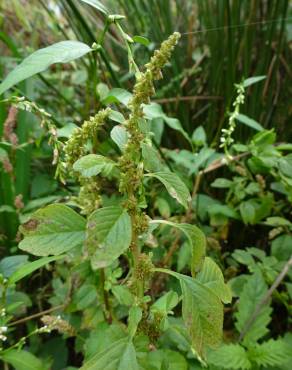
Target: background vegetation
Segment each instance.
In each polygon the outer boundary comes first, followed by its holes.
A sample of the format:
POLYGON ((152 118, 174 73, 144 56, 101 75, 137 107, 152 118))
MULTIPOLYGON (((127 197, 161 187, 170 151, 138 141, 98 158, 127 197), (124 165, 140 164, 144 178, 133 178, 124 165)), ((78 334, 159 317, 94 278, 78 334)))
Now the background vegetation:
MULTIPOLYGON (((292 189, 291 119, 292 9, 288 0, 176 0, 109 0, 104 2, 110 13, 126 15, 121 22, 125 31, 132 36, 144 36, 131 46, 136 63, 141 66, 147 63, 153 52, 174 30, 183 34, 163 74, 165 78, 157 83, 152 107, 146 116, 153 124, 153 143, 163 164, 180 176, 192 194, 192 200, 186 214, 159 184, 147 188, 148 212, 150 216, 199 225, 207 237, 207 252, 220 266, 232 290, 233 302, 225 307, 224 345, 209 355, 207 363, 210 369, 288 369, 291 362, 291 272, 292 232, 291 215, 292 189), (245 99, 235 120, 230 120, 238 94, 238 85, 252 76, 266 76, 254 84, 245 83, 245 99), (234 142, 222 147, 222 129, 230 129, 234 125, 235 129, 231 134, 234 142), (232 160, 223 162, 231 152, 232 160)), ((52 162, 53 154, 46 125, 40 126, 43 116, 36 108, 32 113, 13 106, 10 101, 0 103, 0 212, 2 304, 7 313, 1 327, 8 328, 1 347, 19 346, 35 356, 27 360, 30 365, 20 365, 9 357, 9 351, 1 357, 5 365, 21 369, 66 369, 79 368, 85 359, 90 358, 95 344, 105 335, 112 335, 101 323, 101 308, 110 300, 118 317, 123 321, 129 306, 118 287, 128 270, 123 263, 106 272, 105 280, 108 296, 101 296, 96 286, 96 277, 87 265, 76 265, 58 261, 40 269, 8 288, 5 280, 28 261, 28 257, 17 246, 22 237, 18 230, 20 225, 28 221, 33 211, 52 203, 65 203, 78 208, 75 198, 80 188, 72 177, 64 184, 55 177, 55 166, 52 162), (78 333, 61 332, 32 336, 24 343, 20 340, 40 327, 40 316, 60 314, 78 333)), ((64 142, 71 136, 73 130, 102 108, 113 105, 123 114, 134 83, 134 73, 129 69, 128 48, 117 28, 109 22, 104 13, 78 0, 45 1, 41 0, 2 0, 0 6, 0 79, 4 78, 23 58, 38 49, 63 40, 79 40, 89 45, 100 44, 101 48, 69 64, 55 64, 43 73, 20 83, 0 97, 22 96, 50 113, 52 122, 57 128, 57 137, 64 142)), ((192 352, 180 319, 180 300, 173 305, 168 301, 165 317, 172 311, 172 327, 164 331, 159 343, 151 342, 152 354, 145 369, 200 369, 203 365, 192 352)), ((175 232, 163 228, 155 231, 147 247, 153 253, 155 265, 189 274, 190 247, 186 240, 175 232)), ((153 301, 169 290, 181 294, 177 282, 158 275, 149 290, 153 301)), ((103 156, 118 152, 117 141, 108 139, 103 132, 99 151, 103 156)), ((110 183, 104 182, 103 205, 112 205, 119 196, 110 183)), ((111 131, 113 124, 109 123, 105 131, 111 131)))

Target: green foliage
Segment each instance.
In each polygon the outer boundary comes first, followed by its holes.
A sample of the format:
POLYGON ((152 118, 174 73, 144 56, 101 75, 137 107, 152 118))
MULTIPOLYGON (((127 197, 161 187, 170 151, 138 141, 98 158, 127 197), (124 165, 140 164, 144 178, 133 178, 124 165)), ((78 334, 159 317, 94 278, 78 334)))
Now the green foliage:
POLYGON ((0 244, 0 358, 5 367, 47 369, 169 370, 228 369, 290 369, 291 358, 289 330, 292 292, 291 273, 291 144, 287 143, 289 132, 283 128, 288 119, 288 31, 284 28, 288 2, 273 1, 261 9, 247 2, 186 1, 182 6, 176 1, 120 1, 74 0, 20 2, 3 0, 0 11, 1 25, 0 38, 6 45, 0 60, 0 74, 4 76, 0 89, 5 95, 0 105, 0 244), (17 96, 10 96, 8 89, 13 87, 17 96), (18 254, 17 244, 21 250, 33 255, 18 254), (57 41, 74 38, 82 41, 57 41))
POLYGON ((50 205, 34 213, 32 218, 26 223, 22 225, 21 230, 25 236, 19 245, 19 248, 30 253, 38 256, 59 255, 73 248, 78 246, 80 247, 85 238, 85 220, 69 207, 61 204, 57 204, 53 205, 50 205))
POLYGON ((87 230, 86 247, 91 258, 91 264, 94 269, 108 266, 130 247, 132 232, 131 220, 126 210, 120 207, 113 207, 106 207, 99 209, 92 213, 88 219, 87 230))

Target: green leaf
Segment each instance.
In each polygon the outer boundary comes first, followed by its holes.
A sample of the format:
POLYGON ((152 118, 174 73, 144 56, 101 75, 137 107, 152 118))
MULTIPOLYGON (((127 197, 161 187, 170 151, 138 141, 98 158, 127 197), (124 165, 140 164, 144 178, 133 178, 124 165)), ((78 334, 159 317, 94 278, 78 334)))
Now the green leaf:
POLYGON ((198 126, 194 131, 192 135, 192 140, 196 146, 202 146, 206 144, 207 138, 206 133, 203 127, 204 126, 198 126))
POLYGON ((224 178, 218 178, 213 182, 212 182, 211 186, 215 188, 230 188, 233 183, 232 181, 224 178))
POLYGON ((169 221, 163 220, 153 220, 149 223, 165 224, 177 228, 184 233, 191 245, 192 253, 191 269, 193 276, 198 272, 199 272, 203 264, 206 252, 206 239, 204 234, 199 228, 194 225, 183 223, 174 223, 169 221))
POLYGON ((90 5, 98 10, 102 13, 106 15, 110 14, 109 13, 108 9, 98 0, 81 0, 81 1, 90 5))
POLYGON ((244 223, 247 224, 255 224, 256 216, 256 210, 255 206, 253 202, 249 200, 248 200, 241 203, 240 204, 240 213, 244 223))
POLYGON ((166 349, 159 349, 154 351, 149 351, 149 353, 139 361, 141 364, 143 370, 186 370, 190 369, 195 370, 189 367, 185 357, 180 353, 172 350, 166 349))
POLYGON ((230 303, 232 299, 232 294, 230 289, 228 285, 224 281, 224 277, 220 269, 216 263, 210 258, 206 256, 201 270, 198 274, 196 278, 200 282, 211 289, 213 293, 217 295, 223 303, 230 303))
POLYGON ((208 347, 214 348, 220 344, 222 339, 223 321, 223 306, 217 295, 209 288, 195 279, 180 274, 176 274, 179 278, 183 296, 182 305, 182 316, 192 340, 192 344, 197 353, 204 358, 206 349, 208 347))
POLYGON ((96 287, 92 284, 83 284, 76 292, 74 296, 74 304, 76 301, 76 305, 79 310, 83 310, 90 307, 91 305, 96 304, 98 300, 97 291, 96 287))
POLYGON ((147 119, 154 120, 152 119, 162 118, 169 127, 181 133, 192 146, 192 142, 187 133, 183 128, 179 120, 175 118, 168 117, 163 111, 160 105, 156 103, 152 103, 150 104, 144 105, 143 110, 145 115, 147 119))
POLYGON ((126 210, 120 207, 112 206, 99 209, 92 213, 88 219, 87 230, 87 237, 86 242, 87 248, 91 256, 91 261, 92 267, 96 269, 108 266, 127 250, 131 243, 132 233, 131 220, 126 210))
POLYGON ((79 370, 139 370, 139 368, 136 357, 136 352, 132 342, 127 339, 129 338, 123 338, 114 342, 107 348, 97 353, 88 360, 79 370))
POLYGON ((250 360, 254 362, 261 367, 274 366, 280 366, 284 364, 290 360, 291 362, 291 348, 281 339, 276 340, 271 339, 261 344, 257 344, 253 346, 248 349, 248 355, 250 360))
POLYGON ((27 263, 28 257, 27 255, 16 255, 12 256, 4 257, 0 262, 0 274, 1 274, 6 278, 10 277, 18 268, 27 263))
POLYGON ((112 140, 115 142, 122 152, 123 152, 127 143, 128 139, 128 134, 125 127, 121 125, 116 125, 118 126, 114 126, 114 127, 111 131, 110 135, 112 140))
POLYGON ((243 114, 238 113, 235 118, 240 122, 246 125, 247 126, 252 128, 256 130, 257 131, 262 131, 264 130, 263 126, 258 123, 258 122, 243 114))
POLYGON ((265 222, 265 224, 270 226, 277 227, 285 226, 292 227, 292 223, 288 220, 282 217, 276 216, 272 217, 268 217, 265 222))
POLYGON ((228 217, 226 218, 231 218, 238 219, 238 215, 235 210, 227 205, 216 204, 212 204, 208 209, 208 213, 211 215, 219 214, 228 217))
POLYGON ((118 103, 122 103, 123 105, 127 106, 132 97, 132 94, 126 90, 119 88, 115 88, 111 90, 110 90, 107 95, 103 101, 104 104, 118 103))
POLYGON ((157 151, 153 147, 146 143, 142 142, 141 144, 142 154, 144 161, 144 165, 146 170, 149 171, 154 171, 154 172, 162 170, 163 167, 157 151))
POLYGON ((63 254, 62 256, 44 257, 35 261, 27 263, 23 265, 13 273, 10 277, 8 281, 9 286, 10 285, 14 284, 26 276, 30 274, 36 270, 46 265, 51 262, 61 259, 65 257, 63 254))
POLYGON ((120 123, 124 123, 125 121, 125 117, 120 112, 113 110, 111 110, 109 117, 112 121, 120 123))
POLYGON ((170 172, 156 172, 154 173, 146 174, 145 176, 158 178, 157 179, 162 182, 169 194, 174 198, 187 209, 188 207, 188 203, 191 199, 191 197, 188 189, 184 183, 180 178, 179 176, 174 173, 170 172))
POLYGON ((76 128, 78 128, 79 127, 75 124, 71 122, 62 127, 57 129, 57 136, 59 137, 70 138, 76 128))
POLYGON ((290 257, 292 254, 292 235, 288 234, 284 234, 277 237, 277 238, 272 241, 271 250, 271 254, 276 257, 279 261, 287 261, 290 257))
POLYGON ((281 158, 278 162, 278 166, 281 173, 281 174, 290 178, 292 178, 292 154, 289 154, 281 158))
POLYGON ((166 293, 156 301, 155 302, 151 307, 151 311, 154 312, 159 312, 163 314, 165 316, 172 312, 171 310, 176 306, 179 302, 178 294, 174 291, 170 291, 166 293))
POLYGON ((245 88, 250 86, 251 85, 261 81, 267 77, 263 75, 264 76, 261 76, 251 77, 245 80, 244 79, 243 85, 245 88))
POLYGON ((29 352, 24 350, 16 350, 12 349, 0 355, 0 357, 3 361, 8 363, 16 369, 14 370, 45 370, 46 368, 39 359, 29 352))
POLYGON ((142 318, 143 313, 141 308, 138 306, 134 306, 129 309, 128 323, 128 331, 131 338, 133 338, 134 337, 137 330, 138 325, 142 318))
POLYGON ((133 36, 133 40, 137 43, 139 43, 147 47, 148 46, 150 45, 150 41, 145 37, 137 35, 135 36, 133 36))
POLYGON ((78 172, 80 172, 83 177, 90 177, 95 176, 101 173, 101 172, 106 175, 108 175, 112 170, 115 165, 116 165, 115 162, 108 158, 101 155, 93 154, 89 154, 85 156, 84 156, 76 161, 73 166, 73 169, 78 172))
POLYGON ((219 369, 233 369, 231 370, 240 369, 242 370, 251 368, 251 363, 245 350, 240 344, 223 344, 222 346, 215 350, 209 352, 207 359, 208 363, 215 366, 219 369))
POLYGON ((46 207, 35 212, 29 221, 21 226, 20 230, 24 235, 24 239, 19 243, 19 248, 37 256, 59 255, 77 246, 81 246, 85 238, 85 221, 83 218, 70 208, 62 204, 54 204, 46 207))
MULTIPOLYGON (((235 315, 236 319, 235 325, 238 331, 241 332, 245 329, 245 327, 251 316, 254 312, 257 305, 262 299, 266 293, 268 289, 263 277, 260 271, 256 270, 254 274, 250 277, 247 282, 244 286, 239 300, 238 307, 238 311, 235 315)), ((271 314, 272 310, 268 303, 262 307, 258 315, 253 322, 248 331, 245 335, 244 339, 244 343, 254 343, 265 335, 269 331, 267 327, 271 319, 271 314)))
POLYGON ((53 64, 58 63, 67 63, 79 58, 93 50, 89 46, 81 42, 75 41, 62 41, 47 47, 36 51, 25 59, 11 72, 8 75, 0 85, 0 94, 4 93, 7 90, 18 83, 36 74, 44 71, 53 64))

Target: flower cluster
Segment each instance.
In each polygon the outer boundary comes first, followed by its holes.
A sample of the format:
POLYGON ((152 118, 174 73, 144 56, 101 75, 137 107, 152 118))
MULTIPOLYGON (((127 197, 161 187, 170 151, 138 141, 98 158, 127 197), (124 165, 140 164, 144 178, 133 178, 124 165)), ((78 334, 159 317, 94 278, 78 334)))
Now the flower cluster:
POLYGON ((74 336, 75 334, 75 329, 66 321, 61 318, 61 316, 46 315, 41 318, 42 323, 43 322, 44 326, 38 329, 38 332, 49 333, 53 330, 57 330, 58 332, 62 334, 66 334, 70 336, 74 336))
POLYGON ((109 115, 112 109, 108 108, 98 112, 95 116, 89 118, 89 120, 84 122, 81 128, 76 128, 72 135, 64 147, 65 159, 65 164, 70 171, 75 161, 76 161, 82 156, 86 153, 86 145, 89 140, 93 140, 97 137, 97 133, 104 124, 109 115))
POLYGON ((153 82, 162 78, 162 74, 161 70, 169 60, 172 52, 180 37, 180 33, 176 32, 162 43, 160 49, 155 51, 149 63, 145 65, 146 69, 144 73, 140 73, 133 90, 133 96, 129 103, 130 114, 128 119, 125 123, 129 135, 129 139, 125 149, 124 154, 120 159, 119 163, 122 174, 121 176, 120 191, 123 192, 129 193, 129 189, 133 194, 139 187, 143 174, 143 168, 139 167, 140 157, 140 145, 144 137, 143 133, 139 130, 139 122, 143 117, 143 104, 146 104, 150 102, 150 97, 154 95, 155 91, 153 82), (131 179, 131 190, 129 187, 129 179, 131 179))
POLYGON ((6 335, 4 334, 6 333, 8 329, 7 326, 1 326, 0 329, 0 340, 2 341, 6 341, 7 339, 6 335))
POLYGON ((237 96, 234 102, 233 103, 234 109, 232 113, 230 114, 228 124, 228 128, 226 129, 222 129, 222 135, 220 139, 221 145, 220 143, 220 148, 224 148, 226 155, 229 156, 228 148, 231 146, 234 141, 235 140, 231 137, 236 127, 236 118, 239 113, 240 107, 244 103, 245 99, 245 89, 243 84, 239 84, 237 85, 236 86, 237 96))

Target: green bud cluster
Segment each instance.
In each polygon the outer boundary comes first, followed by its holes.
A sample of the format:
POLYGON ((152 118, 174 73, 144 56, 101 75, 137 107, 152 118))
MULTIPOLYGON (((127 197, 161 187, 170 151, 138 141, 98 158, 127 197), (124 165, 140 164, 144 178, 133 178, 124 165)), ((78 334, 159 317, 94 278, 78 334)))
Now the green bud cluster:
POLYGON ((108 108, 98 112, 95 116, 91 117, 89 120, 84 122, 81 128, 77 128, 67 142, 64 148, 65 156, 65 163, 68 169, 71 170, 74 163, 81 157, 86 154, 86 145, 89 140, 96 138, 97 133, 104 124, 109 115, 112 109, 108 108))
POLYGON ((131 193, 137 191, 141 182, 143 175, 143 170, 139 170, 139 164, 141 156, 140 151, 140 144, 144 137, 139 128, 139 120, 143 118, 143 104, 146 104, 150 102, 150 97, 154 95, 155 91, 153 82, 162 78, 161 70, 169 60, 172 52, 180 37, 179 33, 176 32, 162 43, 160 49, 155 51, 149 63, 145 65, 146 69, 144 73, 140 73, 133 90, 133 96, 129 103, 129 107, 131 112, 128 119, 125 124, 130 137, 124 152, 124 154, 120 159, 119 163, 122 175, 121 174, 120 191, 123 192, 129 193, 129 179, 131 179, 131 193))
POLYGON ((81 209, 81 213, 85 215, 89 215, 99 207, 101 203, 100 189, 99 182, 95 177, 89 178, 84 178, 80 177, 79 180, 81 185, 78 197, 74 199, 78 205, 81 209))

